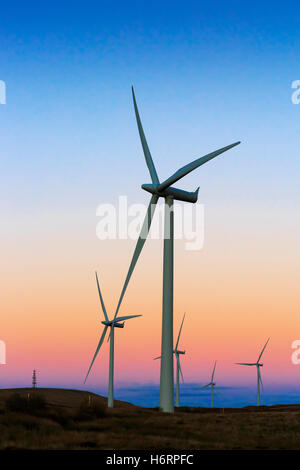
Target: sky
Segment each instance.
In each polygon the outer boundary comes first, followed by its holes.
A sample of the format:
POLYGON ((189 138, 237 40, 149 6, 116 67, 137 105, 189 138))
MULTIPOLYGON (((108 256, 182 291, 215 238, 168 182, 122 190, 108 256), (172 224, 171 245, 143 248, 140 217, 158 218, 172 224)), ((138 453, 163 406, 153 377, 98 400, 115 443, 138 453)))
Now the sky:
MULTIPOLYGON (((254 370, 233 363, 255 361, 268 337, 272 337, 263 357, 263 377, 266 393, 284 386, 286 395, 300 389, 300 365, 292 364, 292 342, 300 338, 299 247, 299 130, 300 106, 292 103, 292 82, 299 79, 300 22, 297 2, 268 1, 162 2, 57 2, 18 2, 2 5, 0 20, 0 79, 6 83, 6 104, 0 104, 1 293, 0 298, 1 325, 0 338, 6 345, 6 365, 0 365, 0 387, 30 385, 32 370, 37 368, 39 385, 104 390, 107 384, 108 346, 106 341, 86 385, 82 384, 101 332, 102 315, 94 275, 97 268, 107 311, 114 313, 135 244, 133 239, 100 240, 97 236, 98 207, 106 203, 118 207, 119 196, 126 196, 129 204, 147 204, 150 196, 139 187, 150 182, 137 130, 131 94, 133 84, 145 132, 161 180, 195 158, 239 140, 242 144, 185 177, 177 186, 192 192, 200 185, 199 202, 204 209, 204 242, 202 250, 188 251, 184 240, 175 240, 174 331, 177 335, 183 313, 187 312, 180 345, 187 351, 182 363, 186 383, 206 383, 214 361, 218 360, 218 382, 225 387, 255 387, 254 370)), ((159 383, 159 365, 152 359, 160 352, 162 275, 162 240, 147 239, 119 313, 143 316, 127 322, 124 329, 116 331, 115 378, 117 388, 159 383)))

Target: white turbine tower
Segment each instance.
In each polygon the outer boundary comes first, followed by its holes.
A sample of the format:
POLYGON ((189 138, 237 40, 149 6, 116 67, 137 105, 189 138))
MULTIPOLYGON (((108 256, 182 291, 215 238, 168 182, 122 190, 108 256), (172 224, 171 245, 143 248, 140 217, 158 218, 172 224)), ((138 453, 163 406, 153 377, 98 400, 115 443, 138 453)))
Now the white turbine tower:
POLYGON ((174 200, 178 200, 193 203, 197 203, 199 187, 195 192, 188 192, 171 186, 186 175, 205 163, 228 150, 241 143, 237 142, 197 159, 181 168, 163 182, 160 182, 157 174, 143 130, 136 102, 133 87, 132 90, 134 106, 138 129, 147 166, 152 180, 151 184, 143 184, 141 188, 148 192, 152 195, 141 231, 124 284, 116 311, 115 316, 116 317, 129 281, 146 239, 149 232, 151 223, 157 202, 160 197, 165 199, 164 242, 163 267, 163 291, 162 326, 161 356, 160 385, 160 409, 165 412, 174 412, 174 406, 173 392, 174 388, 173 365, 173 259, 174 223, 173 204, 174 200))
MULTIPOLYGON (((180 355, 184 355, 186 351, 182 351, 178 349, 178 346, 182 328, 185 317, 185 313, 183 317, 183 318, 179 332, 175 348, 173 352, 176 358, 176 405, 174 406, 178 407, 180 406, 179 402, 180 390, 180 375, 183 382, 184 380, 180 362, 180 355)), ((154 360, 161 359, 161 356, 159 356, 154 359, 154 360)))
POLYGON ((201 389, 205 389, 209 387, 211 388, 211 408, 215 407, 214 406, 214 390, 218 391, 218 387, 217 389, 216 384, 214 381, 214 377, 216 366, 217 361, 215 361, 215 362, 211 378, 211 380, 208 384, 201 387, 199 388, 201 389))
POLYGON ((236 363, 237 365, 252 366, 256 366, 257 372, 257 406, 260 406, 260 387, 264 388, 263 387, 263 385, 260 371, 260 367, 263 367, 263 364, 259 362, 268 343, 270 339, 269 337, 263 348, 256 362, 254 363, 236 363))
POLYGON ((109 320, 102 296, 97 273, 96 271, 96 279, 100 301, 105 320, 101 322, 104 326, 104 328, 97 347, 96 351, 94 355, 86 376, 84 383, 85 383, 105 338, 106 333, 109 327, 110 329, 110 333, 109 338, 110 344, 109 367, 108 399, 108 407, 113 407, 114 403, 114 328, 124 328, 124 321, 135 317, 139 317, 142 315, 133 315, 120 317, 109 320))

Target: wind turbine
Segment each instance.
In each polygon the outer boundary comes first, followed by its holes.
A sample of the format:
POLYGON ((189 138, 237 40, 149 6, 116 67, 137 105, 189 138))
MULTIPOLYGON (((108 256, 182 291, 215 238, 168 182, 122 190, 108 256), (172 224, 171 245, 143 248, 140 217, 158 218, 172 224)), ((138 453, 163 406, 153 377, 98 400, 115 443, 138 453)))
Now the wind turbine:
POLYGON ((260 406, 260 385, 263 389, 263 385, 260 371, 260 367, 264 366, 263 365, 263 364, 259 362, 268 343, 270 339, 270 337, 269 337, 262 350, 256 362, 254 363, 236 363, 237 365, 252 366, 256 366, 257 372, 257 406, 260 406))
POLYGON ((163 182, 159 180, 144 133, 136 102, 134 91, 132 86, 133 101, 138 129, 146 162, 152 182, 149 184, 144 184, 140 187, 152 195, 143 224, 140 235, 138 239, 120 297, 115 314, 117 316, 125 291, 150 229, 156 205, 160 197, 164 198, 165 202, 164 235, 163 274, 162 340, 161 345, 160 392, 160 409, 165 412, 174 412, 173 393, 174 386, 173 367, 173 290, 174 227, 173 201, 178 200, 193 203, 197 203, 199 187, 195 192, 188 192, 171 186, 189 173, 210 160, 239 144, 241 142, 237 142, 199 158, 181 168, 163 182))
MULTIPOLYGON (((186 354, 185 353, 185 351, 178 350, 178 346, 182 328, 185 317, 185 313, 183 317, 183 318, 179 332, 175 348, 173 352, 176 358, 176 407, 179 407, 179 397, 180 379, 180 375, 182 380, 183 381, 184 381, 180 361, 180 355, 186 354)), ((161 356, 159 356, 154 359, 154 360, 161 359, 161 356)))
POLYGON ((134 315, 119 317, 114 317, 113 320, 109 320, 102 296, 97 273, 96 271, 96 279, 100 301, 102 309, 104 316, 104 321, 101 322, 104 326, 96 351, 94 355, 86 376, 84 383, 85 383, 87 379, 96 358, 99 352, 106 335, 108 328, 110 328, 110 333, 109 338, 110 344, 109 367, 109 373, 108 396, 108 407, 112 408, 114 403, 114 328, 124 328, 124 321, 133 318, 142 316, 140 315, 134 315))
POLYGON ((217 391, 216 383, 214 381, 214 377, 216 366, 217 361, 215 361, 213 370, 210 383, 201 387, 200 388, 200 389, 204 389, 210 387, 211 389, 211 408, 215 407, 214 406, 214 389, 217 391))
POLYGON ((179 374, 181 375, 182 381, 184 380, 180 362, 180 355, 186 354, 185 353, 185 351, 178 350, 178 346, 182 328, 184 322, 185 316, 185 314, 184 314, 180 328, 174 352, 176 359, 176 407, 179 407, 179 394, 180 378, 179 374))

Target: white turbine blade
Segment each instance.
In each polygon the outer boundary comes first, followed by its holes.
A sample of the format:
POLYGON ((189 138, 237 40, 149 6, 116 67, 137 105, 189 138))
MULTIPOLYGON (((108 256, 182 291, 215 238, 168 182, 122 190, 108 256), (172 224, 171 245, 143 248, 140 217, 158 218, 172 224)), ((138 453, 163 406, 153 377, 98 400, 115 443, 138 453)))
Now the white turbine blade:
POLYGON ((185 316, 185 312, 184 314, 180 328, 178 336, 177 341, 175 348, 176 351, 177 349, 181 333, 182 327, 184 322, 185 316))
POLYGON ((140 137, 146 162, 147 165, 149 170, 153 185, 154 184, 159 184, 159 179, 152 158, 146 139, 144 133, 142 125, 139 114, 138 108, 136 102, 135 95, 133 87, 132 88, 132 93, 133 99, 136 118, 137 123, 140 137))
POLYGON ((262 350, 258 358, 257 362, 259 362, 260 358, 261 358, 264 351, 270 339, 270 337, 269 337, 262 350))
POLYGON ((143 224, 140 235, 138 239, 132 259, 123 287, 117 307, 114 317, 114 319, 116 318, 122 301, 128 284, 132 274, 141 252, 149 232, 154 213, 159 196, 153 195, 151 198, 147 211, 143 224))
POLYGON ((214 386, 214 389, 217 393, 218 394, 222 397, 224 397, 224 395, 217 386, 214 386))
POLYGON ((210 382, 209 384, 199 387, 199 389, 203 389, 207 388, 211 386, 210 382))
POLYGON ((180 358, 178 354, 178 364, 179 370, 181 377, 183 383, 184 381, 184 379, 181 367, 180 358))
POLYGON ((101 336, 95 353, 89 368, 85 379, 84 382, 85 383, 87 379, 94 362, 96 358, 104 340, 108 326, 106 325, 104 328, 101 336))
POLYGON ((126 320, 133 318, 134 318, 142 316, 143 315, 132 315, 128 316, 118 317, 114 319, 114 322, 118 322, 126 320))
POLYGON ((177 170, 173 175, 159 185, 157 189, 159 192, 165 189, 176 182, 189 173, 200 166, 219 155, 225 152, 241 143, 237 142, 230 145, 220 149, 216 151, 199 158, 177 170))
POLYGON ((255 363, 236 363, 234 364, 238 365, 253 366, 257 364, 255 363))
POLYGON ((215 362, 212 375, 211 380, 211 382, 213 382, 215 371, 217 361, 215 361, 215 362))
POLYGON ((161 359, 161 356, 157 357, 156 357, 152 360, 156 360, 161 359))
POLYGON ((261 385, 261 386, 263 390, 263 384, 260 371, 260 367, 258 365, 257 370, 259 381, 261 385))
POLYGON ((99 296, 101 304, 105 319, 107 321, 109 320, 108 317, 104 303, 100 288, 97 272, 95 272, 96 276, 96 280, 98 289, 99 296))

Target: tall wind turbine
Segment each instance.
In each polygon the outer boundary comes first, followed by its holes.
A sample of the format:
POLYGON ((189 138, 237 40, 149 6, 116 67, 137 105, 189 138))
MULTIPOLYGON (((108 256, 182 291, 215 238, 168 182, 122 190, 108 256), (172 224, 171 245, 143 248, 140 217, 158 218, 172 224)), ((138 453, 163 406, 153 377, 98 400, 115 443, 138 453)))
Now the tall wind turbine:
POLYGON ((256 366, 257 372, 257 406, 260 406, 260 387, 264 388, 263 387, 263 385, 260 371, 260 367, 264 366, 263 365, 263 364, 259 362, 268 343, 270 339, 269 337, 263 348, 256 362, 254 363, 236 363, 237 365, 252 366, 256 366))
MULTIPOLYGON (((174 406, 178 407, 180 406, 179 402, 180 388, 180 375, 183 382, 184 381, 180 361, 180 355, 186 354, 185 353, 185 351, 178 350, 178 346, 182 328, 185 317, 185 313, 183 317, 183 318, 179 332, 175 348, 173 352, 176 358, 176 405, 174 406)), ((161 359, 161 356, 155 358, 155 360, 160 359, 161 359)))
POLYGON ((146 162, 152 182, 149 184, 144 184, 140 187, 152 195, 144 221, 121 293, 118 305, 115 314, 116 317, 129 281, 146 239, 149 232, 155 209, 157 202, 160 197, 164 198, 165 202, 164 235, 163 274, 162 340, 161 345, 160 398, 160 409, 165 412, 174 412, 173 393, 174 382, 173 371, 173 263, 174 251, 173 253, 174 230, 173 200, 178 200, 193 203, 197 203, 199 187, 195 192, 188 192, 171 186, 189 173, 210 160, 241 143, 237 142, 199 158, 181 168, 168 178, 162 182, 159 180, 144 133, 136 102, 134 91, 132 87, 133 101, 138 129, 146 162))
POLYGON ((217 361, 215 361, 215 362, 212 374, 210 383, 199 388, 201 389, 205 389, 209 387, 211 388, 211 408, 215 407, 214 406, 214 389, 217 391, 216 383, 214 381, 214 377, 216 366, 217 361))
POLYGON ((101 322, 104 326, 96 351, 94 355, 86 376, 84 383, 85 383, 87 379, 96 358, 104 341, 107 330, 110 328, 109 342, 110 342, 109 369, 108 399, 108 407, 112 408, 114 403, 114 328, 124 328, 124 321, 135 317, 139 317, 142 315, 133 315, 120 317, 116 317, 111 320, 109 320, 107 312, 104 303, 99 283, 97 272, 96 273, 96 280, 98 289, 99 297, 102 309, 104 316, 104 321, 101 322))

